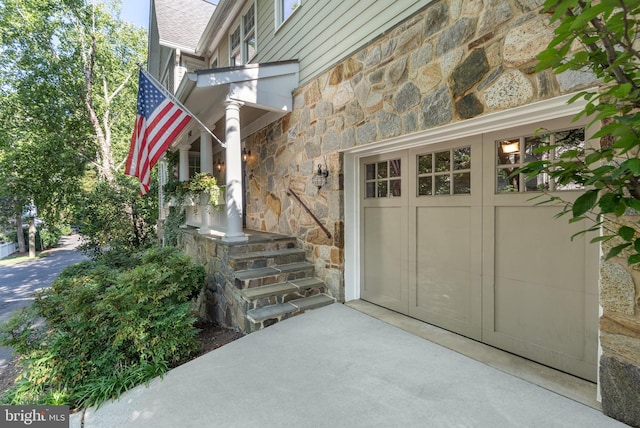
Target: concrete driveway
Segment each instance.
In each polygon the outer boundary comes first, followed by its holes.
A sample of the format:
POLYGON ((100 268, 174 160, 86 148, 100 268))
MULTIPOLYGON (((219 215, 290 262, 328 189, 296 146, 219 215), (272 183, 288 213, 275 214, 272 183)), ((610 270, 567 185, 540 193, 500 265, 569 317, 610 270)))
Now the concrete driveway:
POLYGON ((120 427, 421 427, 612 427, 625 426, 594 409, 421 338, 342 304, 334 304, 287 320, 240 339, 177 368, 146 386, 140 386, 122 395, 120 399, 72 416, 71 426, 75 428, 120 427))

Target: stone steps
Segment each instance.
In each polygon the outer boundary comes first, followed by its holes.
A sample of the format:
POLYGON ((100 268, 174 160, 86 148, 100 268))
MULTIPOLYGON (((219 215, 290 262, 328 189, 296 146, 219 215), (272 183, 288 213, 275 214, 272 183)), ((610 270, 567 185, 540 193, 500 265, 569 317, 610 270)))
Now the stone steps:
POLYGON ((229 259, 229 267, 236 271, 261 268, 303 262, 307 259, 304 250, 296 248, 282 248, 282 249, 258 251, 249 252, 231 255, 229 259))
POLYGON ((241 270, 234 272, 234 282, 237 289, 241 290, 286 282, 292 280, 311 277, 314 272, 314 265, 307 262, 297 262, 264 267, 241 270))
POLYGON ((329 305, 335 302, 334 298, 323 293, 315 295, 277 304, 252 309, 247 312, 247 318, 250 323, 250 331, 253 332, 269 326, 292 316, 297 315, 306 311, 329 305))

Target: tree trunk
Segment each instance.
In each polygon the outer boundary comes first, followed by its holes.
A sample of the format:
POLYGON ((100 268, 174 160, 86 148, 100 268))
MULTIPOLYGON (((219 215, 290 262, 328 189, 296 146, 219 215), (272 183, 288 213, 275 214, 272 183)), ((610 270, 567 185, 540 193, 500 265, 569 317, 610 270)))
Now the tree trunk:
POLYGON ((33 218, 30 218, 29 227, 29 258, 35 258, 36 256, 36 230, 35 217, 31 217, 33 218))
POLYGON ((22 217, 21 213, 20 213, 16 215, 16 230, 18 245, 18 249, 20 253, 24 253, 26 252, 26 248, 23 229, 22 217))

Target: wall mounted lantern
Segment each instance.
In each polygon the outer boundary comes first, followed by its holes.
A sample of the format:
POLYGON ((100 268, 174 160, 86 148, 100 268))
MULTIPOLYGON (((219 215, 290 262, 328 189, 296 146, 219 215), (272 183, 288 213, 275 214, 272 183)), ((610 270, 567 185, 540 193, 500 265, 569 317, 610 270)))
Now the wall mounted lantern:
POLYGON ((520 147, 519 141, 504 141, 502 142, 501 143, 501 148, 503 153, 506 154, 518 153, 520 151, 520 147))
POLYGON ((218 160, 217 165, 218 172, 219 171, 221 171, 224 167, 224 161, 222 161, 218 160))
POLYGON ((251 150, 247 151, 246 148, 243 148, 242 155, 242 160, 245 162, 249 161, 248 160, 251 156, 251 150))
POLYGON ((318 164, 318 165, 317 169, 312 178, 312 184, 320 190, 327 182, 327 178, 329 174, 329 172, 325 165, 324 169, 323 170, 322 164, 318 164))

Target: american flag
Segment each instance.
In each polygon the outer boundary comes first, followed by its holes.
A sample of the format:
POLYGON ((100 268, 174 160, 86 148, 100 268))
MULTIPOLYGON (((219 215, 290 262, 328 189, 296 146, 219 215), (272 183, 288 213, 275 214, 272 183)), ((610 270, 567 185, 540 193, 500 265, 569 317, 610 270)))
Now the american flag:
POLYGON ((189 122, 193 118, 168 97, 140 70, 136 121, 131 140, 130 148, 125 167, 125 174, 139 178, 141 185, 140 195, 146 194, 150 187, 150 173, 151 169, 173 141, 189 122))

